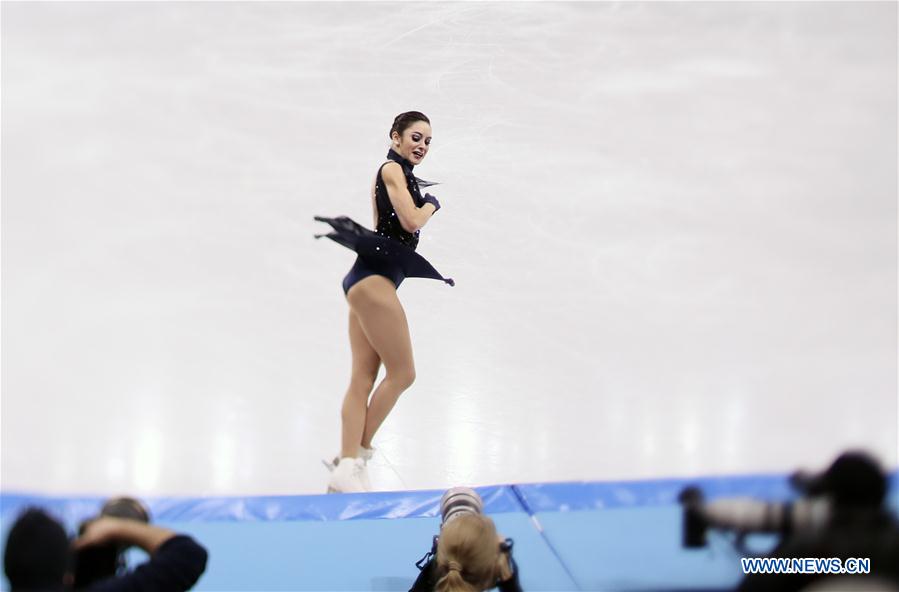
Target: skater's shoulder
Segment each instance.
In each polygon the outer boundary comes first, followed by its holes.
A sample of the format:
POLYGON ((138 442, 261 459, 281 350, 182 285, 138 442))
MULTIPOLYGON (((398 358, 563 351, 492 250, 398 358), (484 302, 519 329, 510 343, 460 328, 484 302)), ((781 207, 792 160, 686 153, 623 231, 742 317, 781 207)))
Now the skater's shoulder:
POLYGON ((393 161, 388 161, 382 165, 380 172, 382 179, 387 183, 393 185, 402 186, 406 186, 406 176, 405 172, 400 164, 393 161))
POLYGON ((388 160, 382 163, 379 170, 384 174, 395 175, 395 176, 404 177, 404 170, 401 164, 392 160, 388 160))

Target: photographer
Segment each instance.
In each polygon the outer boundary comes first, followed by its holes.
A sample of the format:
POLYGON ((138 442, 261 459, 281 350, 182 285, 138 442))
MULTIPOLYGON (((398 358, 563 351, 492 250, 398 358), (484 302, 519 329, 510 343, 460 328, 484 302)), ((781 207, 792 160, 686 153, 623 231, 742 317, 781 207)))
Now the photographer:
POLYGON ((13 592, 20 590, 64 590, 74 588, 102 592, 124 591, 128 592, 173 591, 187 590, 195 584, 205 569, 207 558, 206 550, 189 537, 138 520, 108 516, 101 516, 83 525, 80 538, 70 542, 62 525, 42 510, 32 507, 24 512, 12 527, 7 538, 4 559, 4 569, 13 592), (124 548, 132 545, 141 547, 151 558, 127 575, 116 575, 114 566, 105 578, 87 583, 76 575, 79 570, 84 571, 87 563, 96 562, 96 558, 113 555, 113 566, 124 548))
MULTIPOLYGON (((899 584, 899 527, 894 516, 883 505, 887 487, 886 475, 876 460, 864 452, 848 452, 839 456, 826 471, 818 475, 795 474, 793 478, 793 485, 810 498, 828 500, 831 509, 828 521, 820 528, 794 529, 787 534, 770 556, 784 558, 820 557, 845 559, 854 558, 870 558, 870 575, 850 575, 841 580, 854 588, 876 582, 893 586, 899 584)), ((754 574, 746 577, 738 588, 738 592, 782 592, 799 591, 814 583, 831 581, 841 576, 826 574, 754 574)))
POLYGON ((512 557, 512 541, 499 536, 492 520, 482 513, 483 503, 479 495, 469 488, 453 488, 446 492, 441 501, 442 524, 439 536, 435 538, 431 551, 416 565, 422 570, 409 592, 479 592, 497 587, 502 592, 521 592, 518 576, 517 565, 512 557))

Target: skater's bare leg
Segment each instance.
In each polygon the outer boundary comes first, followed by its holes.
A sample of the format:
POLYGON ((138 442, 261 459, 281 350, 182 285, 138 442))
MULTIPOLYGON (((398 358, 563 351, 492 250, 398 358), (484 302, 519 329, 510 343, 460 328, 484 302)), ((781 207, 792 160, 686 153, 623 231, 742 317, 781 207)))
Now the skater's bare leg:
POLYGON ((373 393, 367 411, 361 445, 370 449, 373 437, 397 401, 401 393, 410 387, 416 376, 410 335, 405 313, 396 293, 394 283, 382 276, 369 276, 352 287, 347 297, 352 310, 356 314, 364 334, 385 367, 386 374, 373 393))
POLYGON ((349 315, 349 334, 352 356, 352 371, 350 384, 345 395, 341 411, 342 423, 341 457, 356 457, 362 440, 365 427, 368 402, 368 398, 376 380, 381 360, 363 332, 357 314, 351 309, 349 315))

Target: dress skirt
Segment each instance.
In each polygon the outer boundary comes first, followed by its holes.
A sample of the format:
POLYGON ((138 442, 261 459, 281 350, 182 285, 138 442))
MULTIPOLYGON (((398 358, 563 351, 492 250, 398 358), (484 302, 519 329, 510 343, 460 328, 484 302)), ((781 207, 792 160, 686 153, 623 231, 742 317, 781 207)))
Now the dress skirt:
POLYGON ((318 238, 326 237, 356 252, 358 256, 354 266, 343 280, 343 288, 345 293, 358 281, 370 275, 381 275, 387 277, 398 287, 404 278, 413 277, 437 279, 454 287, 454 281, 450 278, 445 278, 423 257, 413 249, 398 241, 378 234, 362 226, 346 216, 331 218, 316 216, 316 220, 329 224, 333 230, 326 234, 314 235, 318 238))

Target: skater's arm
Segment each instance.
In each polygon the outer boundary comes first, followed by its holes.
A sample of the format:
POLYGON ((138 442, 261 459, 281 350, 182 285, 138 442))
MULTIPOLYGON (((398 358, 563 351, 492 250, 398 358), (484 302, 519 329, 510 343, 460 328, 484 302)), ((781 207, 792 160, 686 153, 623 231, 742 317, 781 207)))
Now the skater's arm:
POLYGON ((416 207, 412 197, 408 190, 405 177, 399 164, 391 162, 383 166, 382 174, 390 201, 404 230, 413 233, 424 226, 436 210, 436 206, 432 203, 426 203, 421 207, 416 207))

